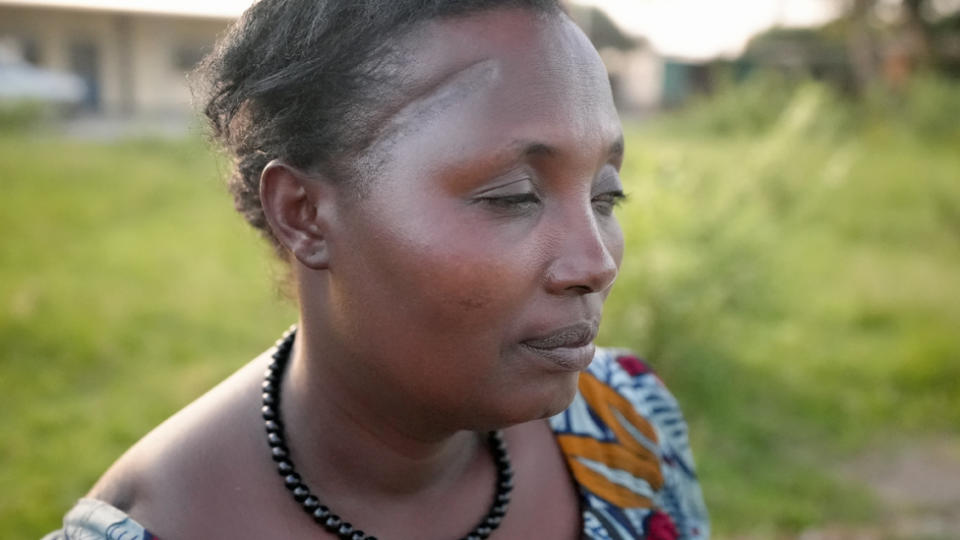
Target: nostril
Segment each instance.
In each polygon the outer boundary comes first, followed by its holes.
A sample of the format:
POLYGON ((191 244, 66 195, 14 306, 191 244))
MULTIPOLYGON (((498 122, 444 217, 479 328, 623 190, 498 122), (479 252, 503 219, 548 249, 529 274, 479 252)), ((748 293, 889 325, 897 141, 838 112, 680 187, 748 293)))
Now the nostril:
POLYGON ((588 294, 594 292, 594 288, 584 285, 575 285, 567 288, 572 291, 570 292, 575 292, 579 294, 588 294))

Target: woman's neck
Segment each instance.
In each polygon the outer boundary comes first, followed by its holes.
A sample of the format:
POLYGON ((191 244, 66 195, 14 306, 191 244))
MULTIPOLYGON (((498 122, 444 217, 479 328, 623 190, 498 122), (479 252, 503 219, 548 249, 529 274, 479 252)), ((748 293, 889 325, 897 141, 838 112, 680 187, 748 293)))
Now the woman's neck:
POLYGON ((343 491, 358 497, 385 498, 442 492, 459 483, 476 468, 488 468, 490 460, 477 433, 445 428, 442 418, 434 418, 436 412, 417 410, 416 404, 372 387, 369 380, 349 368, 352 362, 330 340, 301 326, 289 366, 281 386, 281 410, 287 429, 287 441, 299 471, 308 481, 323 482, 326 491, 343 491))

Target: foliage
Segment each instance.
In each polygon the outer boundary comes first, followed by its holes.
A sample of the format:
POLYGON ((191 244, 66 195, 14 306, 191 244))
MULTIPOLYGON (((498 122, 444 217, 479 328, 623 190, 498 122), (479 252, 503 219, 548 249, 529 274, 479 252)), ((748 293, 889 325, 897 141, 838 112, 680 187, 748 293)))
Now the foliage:
POLYGON ((707 96, 699 96, 680 111, 662 128, 675 133, 693 133, 702 135, 726 137, 757 137, 772 130, 789 116, 784 114, 792 106, 794 122, 800 122, 797 127, 809 135, 828 135, 842 128, 847 128, 851 119, 851 106, 836 95, 830 86, 806 80, 799 82, 788 76, 773 72, 757 72, 740 82, 729 79, 722 81, 714 94, 707 96))
MULTIPOLYGON (((925 120, 908 116, 869 117, 865 109, 850 111, 821 86, 808 84, 758 105, 747 100, 765 98, 758 88, 734 89, 681 115, 629 134, 630 160, 623 174, 632 198, 621 214, 630 244, 624 270, 608 305, 604 336, 611 341, 624 340, 650 357, 682 402, 691 421, 709 505, 720 533, 751 532, 767 537, 832 521, 854 521, 874 518, 868 496, 837 479, 838 463, 865 446, 925 432, 956 431, 960 421, 960 202, 960 133, 924 132, 925 120), (731 110, 738 99, 763 112, 738 124, 731 110)), ((907 105, 927 98, 904 95, 907 105)))
POLYGON ((880 86, 873 87, 862 100, 853 100, 838 93, 832 85, 807 79, 799 79, 776 72, 760 71, 739 82, 727 78, 713 95, 698 97, 661 128, 676 134, 689 133, 726 137, 730 136, 750 138, 760 137, 792 123, 796 136, 839 141, 876 131, 896 131, 918 141, 953 143, 960 137, 960 82, 927 73, 920 74, 910 79, 905 88, 894 90, 880 86))
POLYGON ((960 80, 952 80, 939 77, 931 73, 924 73, 911 78, 906 88, 899 92, 884 91, 880 88, 874 88, 864 103, 861 115, 873 121, 874 126, 880 126, 896 130, 907 130, 920 139, 932 142, 940 141, 955 142, 960 136, 960 80))
POLYGON ((772 28, 751 39, 738 63, 749 69, 756 68, 809 77, 829 83, 836 89, 852 96, 863 97, 876 86, 902 87, 905 80, 927 72, 957 80, 960 76, 960 3, 936 0, 847 0, 843 15, 821 26, 812 28, 772 28))
POLYGON ((148 140, 104 144, 0 135, 0 231, 0 390, 5 400, 0 412, 0 538, 37 538, 57 525, 62 514, 132 442, 266 347, 295 319, 292 307, 271 290, 272 258, 260 239, 235 214, 219 178, 217 162, 198 140, 171 142, 148 140))

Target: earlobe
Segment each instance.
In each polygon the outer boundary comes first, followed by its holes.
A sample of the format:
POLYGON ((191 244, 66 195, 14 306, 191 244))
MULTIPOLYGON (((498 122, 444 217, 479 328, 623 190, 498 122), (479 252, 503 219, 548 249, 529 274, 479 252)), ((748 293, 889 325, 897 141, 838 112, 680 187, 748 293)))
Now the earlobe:
POLYGON ((300 263, 309 268, 319 270, 329 267, 329 255, 327 231, 328 218, 326 214, 331 205, 332 191, 320 180, 309 178, 300 171, 278 160, 273 160, 263 170, 260 181, 260 197, 265 217, 275 237, 300 263))
POLYGON ((327 269, 329 266, 329 254, 326 239, 308 244, 303 244, 301 248, 293 252, 294 256, 305 266, 312 269, 319 270, 327 269))

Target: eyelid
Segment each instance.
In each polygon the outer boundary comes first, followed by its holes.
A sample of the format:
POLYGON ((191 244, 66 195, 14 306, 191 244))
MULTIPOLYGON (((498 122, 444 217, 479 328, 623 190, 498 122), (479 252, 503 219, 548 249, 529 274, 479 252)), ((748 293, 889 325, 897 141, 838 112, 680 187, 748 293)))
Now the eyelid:
POLYGON ((598 198, 605 197, 612 199, 614 204, 618 204, 626 201, 629 199, 629 195, 621 190, 613 190, 595 195, 594 198, 598 198))
POLYGON ((611 164, 612 171, 610 168, 606 168, 598 176, 598 178, 593 187, 594 197, 598 194, 617 191, 623 194, 623 185, 618 172, 611 164))
POLYGON ((531 178, 524 178, 515 180, 510 182, 485 189, 474 194, 474 197, 481 199, 487 198, 506 197, 530 194, 536 194, 537 190, 531 178))
POLYGON ((612 216, 614 209, 618 207, 623 203, 628 200, 628 196, 621 190, 614 190, 595 195, 591 200, 591 204, 593 204, 596 211, 603 216, 612 216))

